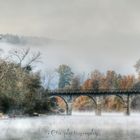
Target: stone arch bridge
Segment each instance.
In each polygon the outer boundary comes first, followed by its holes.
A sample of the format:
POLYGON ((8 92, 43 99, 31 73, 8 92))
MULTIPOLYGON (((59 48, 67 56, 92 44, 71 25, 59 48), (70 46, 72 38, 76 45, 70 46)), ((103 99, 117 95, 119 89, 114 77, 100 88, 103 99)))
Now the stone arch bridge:
POLYGON ((51 97, 59 97, 65 102, 66 106, 66 111, 67 115, 71 115, 72 113, 72 105, 75 99, 81 96, 87 96, 91 98, 94 102, 96 106, 96 115, 101 115, 101 103, 103 99, 107 96, 111 96, 113 95, 118 97, 122 100, 124 104, 125 112, 126 115, 130 115, 130 107, 131 103, 133 100, 133 99, 136 95, 140 95, 140 91, 134 90, 105 90, 97 91, 89 90, 85 91, 75 90, 68 90, 70 91, 63 90, 59 91, 61 90, 57 90, 55 91, 49 91, 48 96, 51 97))

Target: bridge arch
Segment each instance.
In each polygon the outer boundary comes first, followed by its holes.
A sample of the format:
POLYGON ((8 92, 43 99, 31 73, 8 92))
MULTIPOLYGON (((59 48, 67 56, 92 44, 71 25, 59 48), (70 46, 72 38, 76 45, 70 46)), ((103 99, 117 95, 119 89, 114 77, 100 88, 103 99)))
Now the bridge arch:
POLYGON ((134 112, 140 112, 140 95, 136 95, 132 97, 131 96, 130 104, 131 110, 134 112))
POLYGON ((81 111, 83 110, 84 112, 84 108, 88 107, 87 108, 89 109, 86 109, 86 110, 90 109, 88 110, 96 110, 97 108, 96 98, 95 100, 94 97, 93 97, 89 95, 81 95, 74 97, 74 98, 72 102, 72 110, 76 110, 73 108, 77 108, 78 110, 78 106, 81 111), (84 99, 79 99, 82 98, 84 99))
POLYGON ((117 95, 108 95, 104 96, 102 101, 101 102, 102 105, 101 106, 103 111, 106 112, 114 112, 112 111, 119 112, 125 112, 125 98, 124 100, 123 96, 119 95, 115 94, 117 95))
POLYGON ((68 112, 68 103, 64 97, 59 95, 53 95, 49 97, 50 99, 55 98, 60 98, 65 104, 66 115, 68 112))

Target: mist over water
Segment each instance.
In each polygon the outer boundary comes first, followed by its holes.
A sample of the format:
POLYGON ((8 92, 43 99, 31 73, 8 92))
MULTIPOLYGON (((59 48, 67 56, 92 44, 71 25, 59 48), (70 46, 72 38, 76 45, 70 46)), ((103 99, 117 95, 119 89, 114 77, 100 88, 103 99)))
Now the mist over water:
POLYGON ((140 114, 133 114, 130 116, 126 116, 122 114, 115 114, 109 115, 111 114, 105 114, 102 116, 97 116, 86 113, 85 115, 83 114, 84 115, 73 114, 73 116, 49 116, 30 118, 22 118, 10 119, 0 120, 0 140, 73 140, 77 139, 84 140, 134 140, 139 140, 140 136, 140 114))

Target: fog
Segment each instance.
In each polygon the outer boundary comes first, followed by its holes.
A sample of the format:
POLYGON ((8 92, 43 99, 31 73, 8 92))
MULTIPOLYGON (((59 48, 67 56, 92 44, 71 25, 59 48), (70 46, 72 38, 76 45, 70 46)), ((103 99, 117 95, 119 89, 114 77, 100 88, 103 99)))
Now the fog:
MULTIPOLYGON (((59 40, 61 42, 47 44, 42 46, 40 45, 33 46, 30 44, 23 47, 30 47, 35 49, 39 49, 42 53, 44 65, 41 66, 44 68, 48 68, 52 69, 56 68, 60 64, 64 63, 70 65, 74 71, 81 72, 85 71, 87 73, 94 69, 98 69, 101 71, 105 71, 109 69, 113 69, 120 73, 131 74, 135 73, 133 66, 140 57, 139 53, 140 51, 140 41, 139 37, 140 33, 140 10, 138 6, 140 3, 139 1, 127 0, 108 0, 104 1, 100 0, 73 0, 69 1, 63 0, 29 0, 11 0, 1 0, 0 9, 1 10, 0 15, 1 22, 0 25, 0 31, 4 34, 8 33, 20 35, 30 36, 45 37, 49 39, 55 40, 59 40)), ((3 48, 6 46, 2 46, 3 48)))
POLYGON ((89 115, 83 116, 76 115, 72 116, 53 116, 33 118, 10 119, 2 120, 0 122, 0 129, 1 133, 0 138, 2 140, 34 140, 47 140, 45 139, 52 140, 73 140, 77 139, 84 140, 94 140, 92 139, 101 140, 99 139, 106 140, 125 140, 123 139, 132 140, 139 140, 140 136, 139 131, 140 131, 139 114, 135 116, 131 115, 133 116, 128 117, 121 115, 114 116, 108 115, 99 117, 95 116, 87 116, 89 115))
POLYGON ((85 47, 79 48, 71 44, 64 42, 66 43, 60 42, 62 43, 51 43, 44 46, 40 46, 36 45, 37 46, 27 45, 23 46, 6 43, 0 43, 0 48, 4 50, 2 55, 7 54, 8 51, 16 48, 21 49, 31 48, 31 52, 35 52, 40 51, 41 53, 41 63, 39 63, 35 64, 38 70, 44 71, 49 70, 55 70, 61 64, 66 64, 70 66, 75 73, 81 73, 85 72, 87 74, 96 69, 98 69, 102 72, 104 72, 108 70, 114 70, 122 74, 136 74, 134 67, 134 66, 136 62, 140 57, 139 56, 139 49, 135 50, 132 48, 127 51, 122 48, 122 52, 116 48, 106 48, 106 50, 105 51, 102 47, 96 48, 85 47))
MULTIPOLYGON (((102 35, 106 37, 112 37, 112 35, 116 35, 117 39, 121 35, 127 37, 135 37, 139 34, 140 30, 139 24, 140 20, 139 15, 140 10, 138 6, 140 3, 139 1, 125 0, 124 1, 118 0, 119 1, 113 0, 108 0, 104 1, 100 0, 87 0, 89 1, 81 0, 74 0, 70 1, 60 0, 59 1, 55 0, 52 1, 48 0, 29 0, 31 1, 25 0, 11 0, 13 1, 7 0, 1 0, 0 8, 2 12, 0 13, 1 23, 0 29, 2 33, 8 33, 32 35, 43 36, 51 38, 70 40, 74 40, 79 42, 82 39, 87 42, 87 40, 91 42, 94 37, 101 37, 102 35)), ((125 40, 120 37, 121 41, 125 40)))

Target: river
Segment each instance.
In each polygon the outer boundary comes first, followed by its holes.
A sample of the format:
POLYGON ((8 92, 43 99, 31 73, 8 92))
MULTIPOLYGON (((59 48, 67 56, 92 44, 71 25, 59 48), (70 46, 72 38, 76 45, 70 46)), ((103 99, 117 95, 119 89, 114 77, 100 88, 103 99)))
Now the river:
POLYGON ((6 119, 0 120, 0 140, 77 140, 130 140, 140 140, 140 114, 131 114, 131 116, 125 116, 122 114, 104 114, 101 116, 96 116, 92 114, 80 114, 76 113, 72 115, 74 116, 46 116, 30 118, 24 118, 6 119))

